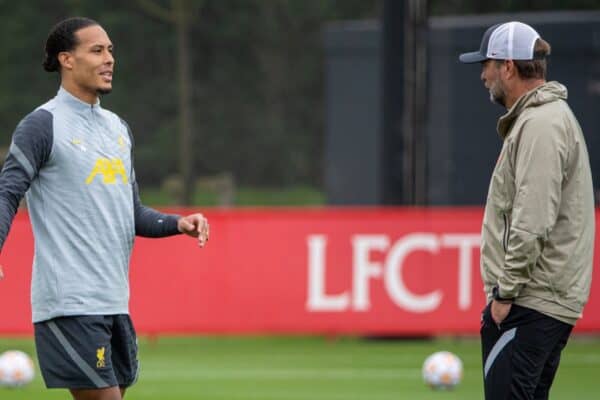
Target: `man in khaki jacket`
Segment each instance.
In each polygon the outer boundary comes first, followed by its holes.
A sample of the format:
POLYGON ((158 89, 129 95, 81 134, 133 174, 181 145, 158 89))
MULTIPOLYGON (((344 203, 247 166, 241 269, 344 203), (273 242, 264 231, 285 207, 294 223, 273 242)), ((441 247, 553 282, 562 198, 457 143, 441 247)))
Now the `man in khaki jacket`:
POLYGON ((499 119, 497 129, 504 143, 490 182, 482 230, 481 273, 489 303, 483 312, 481 329, 485 399, 547 399, 560 359, 560 355, 589 296, 592 271, 595 217, 592 180, 586 144, 580 126, 566 102, 568 89, 557 82, 546 82, 546 58, 550 53, 550 47, 531 26, 517 22, 494 25, 485 32, 479 51, 462 54, 459 61, 466 63, 482 63, 481 80, 489 91, 491 100, 505 107, 509 111, 499 119))

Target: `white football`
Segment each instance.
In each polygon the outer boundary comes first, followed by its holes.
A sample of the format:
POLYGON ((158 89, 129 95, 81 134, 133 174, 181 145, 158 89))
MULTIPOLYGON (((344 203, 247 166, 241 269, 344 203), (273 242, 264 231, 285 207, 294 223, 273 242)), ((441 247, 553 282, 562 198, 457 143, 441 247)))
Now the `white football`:
POLYGON ((435 389, 450 389, 455 387, 461 381, 463 373, 463 366, 461 361, 458 356, 450 352, 445 351, 441 351, 431 354, 425 361, 422 369, 423 379, 427 385, 435 389))
POLYGON ((12 350, 4 352, 0 356, 0 386, 13 387, 23 386, 29 383, 33 380, 35 373, 34 365, 32 359, 24 352, 16 350, 12 350))

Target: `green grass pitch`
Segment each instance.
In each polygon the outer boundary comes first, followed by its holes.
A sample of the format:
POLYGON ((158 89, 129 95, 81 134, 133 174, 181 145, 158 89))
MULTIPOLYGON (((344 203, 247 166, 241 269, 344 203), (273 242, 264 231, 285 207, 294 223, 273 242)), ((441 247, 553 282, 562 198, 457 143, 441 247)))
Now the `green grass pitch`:
MULTIPOLYGON (((396 340, 367 340, 358 338, 285 337, 161 337, 154 339, 140 338, 141 375, 137 384, 128 391, 126 400, 181 400, 185 399, 220 400, 474 400, 482 400, 481 364, 478 339, 396 340), (440 350, 452 351, 462 359, 465 369, 463 382, 453 391, 433 391, 423 384, 421 378, 421 365, 428 354, 440 350)), ((554 400, 591 400, 600 398, 600 337, 592 338, 574 337, 563 353, 563 359, 550 398, 554 400)), ((65 390, 45 390, 38 372, 34 382, 26 387, 18 389, 0 388, 0 400, 32 399, 71 399, 65 390)), ((0 351, 19 349, 34 355, 32 339, 0 339, 0 351)))

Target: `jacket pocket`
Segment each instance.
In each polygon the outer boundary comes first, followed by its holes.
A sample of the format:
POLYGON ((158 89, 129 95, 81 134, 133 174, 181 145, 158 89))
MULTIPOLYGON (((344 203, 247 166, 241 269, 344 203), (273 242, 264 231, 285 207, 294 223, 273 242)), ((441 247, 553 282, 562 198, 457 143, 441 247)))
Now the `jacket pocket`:
POLYGON ((504 225, 502 240, 504 252, 507 253, 508 245, 510 230, 510 222, 508 214, 505 212, 502 214, 504 225))

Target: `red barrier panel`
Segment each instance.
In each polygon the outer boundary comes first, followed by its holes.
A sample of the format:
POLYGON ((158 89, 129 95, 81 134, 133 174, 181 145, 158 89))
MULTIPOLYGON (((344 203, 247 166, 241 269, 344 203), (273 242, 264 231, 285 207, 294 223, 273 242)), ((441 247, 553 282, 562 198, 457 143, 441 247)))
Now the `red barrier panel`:
MULTIPOLYGON (((422 334, 477 333, 485 300, 479 275, 479 235, 482 213, 481 208, 441 208, 419 209, 377 208, 317 209, 210 210, 205 212, 211 223, 211 240, 206 248, 200 250, 193 239, 180 236, 164 239, 137 239, 131 264, 131 312, 139 333, 332 333, 407 335, 422 334)), ((0 260, 5 269, 6 279, 0 283, 0 333, 31 333, 29 297, 29 286, 33 242, 26 213, 21 213, 16 219, 0 260)), ((580 332, 600 332, 600 287, 595 279, 590 301, 576 329, 580 332)), ((190 211, 172 210, 181 214, 190 211)))

